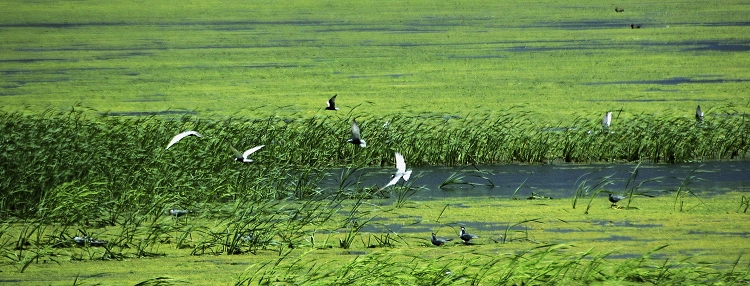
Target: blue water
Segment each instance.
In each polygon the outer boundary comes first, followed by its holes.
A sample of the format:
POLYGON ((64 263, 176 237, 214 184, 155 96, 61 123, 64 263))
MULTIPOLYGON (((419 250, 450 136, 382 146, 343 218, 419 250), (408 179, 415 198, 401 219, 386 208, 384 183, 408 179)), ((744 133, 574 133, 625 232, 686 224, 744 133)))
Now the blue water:
MULTIPOLYGON (((650 196, 672 194, 683 185, 683 190, 689 190, 700 196, 721 194, 730 191, 750 192, 750 161, 726 161, 722 162, 710 162, 675 164, 643 164, 639 166, 635 163, 621 164, 571 164, 525 165, 521 164, 468 167, 434 167, 414 168, 410 182, 412 186, 421 188, 410 199, 423 200, 454 197, 501 197, 510 198, 517 189, 516 198, 525 199, 533 194, 555 198, 568 198, 573 196, 580 185, 592 186, 610 176, 606 181, 610 183, 604 187, 604 191, 622 194, 639 184, 635 193, 650 196), (462 180, 466 184, 454 184, 440 188, 440 184, 452 175, 463 176, 462 180), (637 169, 637 175, 630 181, 631 173, 637 169)), ((384 169, 365 169, 357 171, 349 180, 360 180, 363 187, 384 186, 390 179, 390 174, 395 171, 395 167, 384 169)), ((343 170, 333 170, 330 176, 320 183, 321 188, 334 188, 338 185, 337 180, 343 170)), ((400 182, 397 186, 404 184, 400 182)))

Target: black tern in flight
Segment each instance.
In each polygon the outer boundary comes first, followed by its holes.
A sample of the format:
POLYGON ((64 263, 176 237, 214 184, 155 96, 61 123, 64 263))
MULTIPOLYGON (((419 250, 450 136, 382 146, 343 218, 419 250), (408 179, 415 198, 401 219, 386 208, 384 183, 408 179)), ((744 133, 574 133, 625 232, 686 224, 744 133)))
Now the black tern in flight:
POLYGON ((357 145, 361 147, 366 147, 366 141, 361 138, 359 126, 353 118, 352 123, 352 128, 351 132, 352 134, 352 138, 347 140, 347 142, 357 145))
POLYGON ((338 95, 334 95, 334 96, 330 98, 327 102, 327 108, 326 106, 325 110, 333 110, 335 111, 340 109, 335 106, 335 100, 337 96, 338 95))

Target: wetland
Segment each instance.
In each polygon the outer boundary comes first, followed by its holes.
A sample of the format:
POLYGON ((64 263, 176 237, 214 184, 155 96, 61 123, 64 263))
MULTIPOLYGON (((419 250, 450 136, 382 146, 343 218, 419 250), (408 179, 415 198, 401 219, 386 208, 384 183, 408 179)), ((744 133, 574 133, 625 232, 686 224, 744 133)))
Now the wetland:
POLYGON ((293 1, 183 1, 10 1, 0 3, 5 14, 0 20, 0 234, 0 283, 19 285, 176 285, 391 284, 414 285, 747 284, 750 280, 748 209, 750 205, 750 151, 748 5, 744 1, 608 3, 597 1, 474 1, 467 3, 412 1, 309 2, 293 1), (394 151, 403 155, 412 178, 381 190, 395 170, 394 151), (242 149, 263 145, 249 165, 234 161, 229 145, 242 149), (354 118, 359 124, 366 149, 347 143, 354 118), (166 149, 170 137, 187 130, 198 130, 204 137, 189 137, 166 149), (479 237, 464 244, 458 237, 461 226, 479 237), (430 233, 453 240, 439 247, 430 244, 430 233), (336 94, 338 111, 324 111, 326 100, 336 94), (611 127, 601 128, 602 115, 613 111, 611 127), (706 112, 702 121, 694 118, 697 104, 706 112), (626 197, 614 205, 607 198, 609 193, 626 197))

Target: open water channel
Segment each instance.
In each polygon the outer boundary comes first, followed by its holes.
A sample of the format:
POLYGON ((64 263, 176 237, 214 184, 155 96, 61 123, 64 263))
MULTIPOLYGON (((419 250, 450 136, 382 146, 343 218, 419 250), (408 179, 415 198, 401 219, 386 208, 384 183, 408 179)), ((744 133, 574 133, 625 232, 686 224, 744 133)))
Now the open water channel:
MULTIPOLYGON (((667 194, 676 191, 681 187, 700 195, 713 195, 733 191, 750 192, 750 161, 718 161, 711 162, 672 164, 636 164, 632 163, 610 164, 558 164, 536 165, 515 164, 483 166, 407 168, 413 171, 410 180, 414 187, 420 188, 410 199, 427 200, 435 198, 464 197, 470 196, 511 198, 515 194, 515 198, 527 198, 533 195, 555 198, 571 198, 580 186, 592 186, 603 180, 610 182, 604 187, 605 191, 622 194, 637 185, 636 194, 655 196, 667 194), (451 177, 458 178, 460 182, 439 187, 451 177)), ((347 181, 360 181, 362 187, 383 186, 390 180, 391 173, 395 172, 395 168, 356 170, 347 181)), ((322 188, 337 188, 343 170, 335 170, 320 183, 322 188)), ((396 185, 403 185, 403 180, 396 185)))

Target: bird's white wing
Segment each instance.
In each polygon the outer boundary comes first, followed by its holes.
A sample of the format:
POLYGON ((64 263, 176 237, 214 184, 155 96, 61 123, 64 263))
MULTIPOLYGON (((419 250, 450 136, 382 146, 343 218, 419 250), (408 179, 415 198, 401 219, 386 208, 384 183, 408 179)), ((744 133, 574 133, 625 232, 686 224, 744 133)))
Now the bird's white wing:
POLYGON ((352 139, 361 139, 360 130, 358 125, 354 119, 352 122, 352 139))
POLYGON ((397 174, 391 179, 392 180, 381 189, 383 189, 389 186, 394 185, 400 180, 402 176, 398 174, 397 174))
POLYGON ((412 172, 412 170, 409 170, 403 173, 403 179, 406 181, 408 181, 412 172))
POLYGON ((181 140, 185 137, 193 135, 199 137, 203 136, 201 135, 195 131, 185 131, 173 137, 166 148, 164 149, 167 149, 171 147, 173 145, 181 140))
POLYGON ((608 112, 604 117, 602 120, 602 126, 607 127, 609 127, 611 122, 611 112, 608 112))
POLYGON ((244 158, 248 158, 251 154, 264 147, 264 145, 260 145, 253 148, 249 149, 242 154, 242 155, 244 158))
POLYGON ((403 157, 400 153, 396 152, 395 154, 396 162, 397 173, 405 173, 406 171, 406 165, 403 157))

